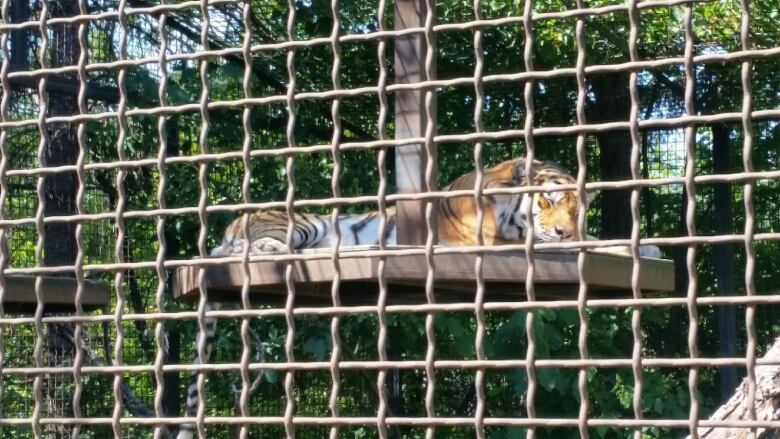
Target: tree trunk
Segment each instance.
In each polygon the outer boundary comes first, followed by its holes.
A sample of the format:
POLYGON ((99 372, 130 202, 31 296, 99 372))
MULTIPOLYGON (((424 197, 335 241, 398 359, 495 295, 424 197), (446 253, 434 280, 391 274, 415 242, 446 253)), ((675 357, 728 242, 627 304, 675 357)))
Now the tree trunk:
MULTIPOLYGON (((45 217, 76 214, 77 177, 75 172, 60 172, 55 174, 47 175, 44 179, 45 207, 44 211, 45 217)), ((44 256, 44 264, 48 266, 73 264, 76 257, 75 223, 50 223, 45 225, 44 256)), ((49 141, 44 150, 43 165, 47 167, 53 167, 76 164, 78 146, 76 138, 76 126, 72 124, 50 124, 48 128, 49 141)), ((78 52, 76 29, 72 24, 52 26, 51 48, 52 52, 52 67, 76 65, 78 52)), ((50 91, 48 102, 50 116, 64 116, 78 114, 76 95, 50 91)), ((78 14, 76 2, 62 1, 54 4, 51 13, 52 17, 66 17, 78 14)))
MULTIPOLYGON (((30 54, 28 37, 29 31, 25 29, 22 29, 12 32, 10 41, 11 51, 11 60, 12 69, 25 70, 29 68, 29 58, 30 54)), ((30 11, 29 0, 14 0, 11 5, 10 9, 11 19, 13 23, 21 23, 29 21, 30 11)))
MULTIPOLYGON (((629 120, 630 104, 628 84, 629 76, 626 72, 594 76, 590 81, 594 99, 589 102, 587 115, 589 123, 603 123, 629 120)), ((599 164, 602 181, 626 180, 631 178, 630 165, 631 144, 630 133, 626 131, 610 131, 596 134, 600 152, 599 157, 599 164)), ((626 238, 630 236, 631 226, 630 203, 630 190, 606 190, 601 192, 601 226, 600 237, 605 238, 626 238)))
MULTIPOLYGON (((45 217, 71 215, 76 213, 77 176, 75 172, 62 172, 44 176, 43 187, 45 201, 44 212, 45 217)), ((49 223, 44 226, 43 261, 44 266, 74 265, 76 258, 75 223, 49 223)), ((76 164, 78 151, 76 128, 73 124, 52 124, 47 126, 49 140, 43 151, 43 167, 53 167, 76 164)), ((76 28, 73 24, 51 25, 51 67, 76 65, 79 53, 76 28)), ((44 386, 51 417, 68 417, 76 414, 69 398, 58 394, 70 395, 66 390, 71 379, 69 375, 47 376, 44 386)), ((70 324, 54 324, 47 327, 48 362, 50 366, 72 364, 74 350, 73 345, 63 334, 73 330, 70 324)), ((50 91, 48 101, 49 116, 64 116, 77 114, 77 101, 75 95, 50 91)), ((51 4, 51 17, 67 17, 78 15, 78 2, 59 0, 51 4)), ((47 429, 51 438, 70 437, 70 426, 54 425, 47 429)), ((62 276, 73 276, 72 272, 62 276)))
MULTIPOLYGON (((403 388, 403 376, 400 369, 388 369, 386 377, 386 387, 388 403, 387 412, 387 416, 403 417, 408 415, 408 411, 404 401, 403 388)), ((398 361, 402 359, 402 354, 400 348, 404 344, 396 335, 397 331, 391 326, 388 331, 387 348, 387 356, 389 361, 398 361)), ((392 438, 396 438, 405 437, 412 430, 406 426, 396 426, 391 428, 388 432, 392 438)))
MULTIPOLYGON (((717 294, 722 296, 733 295, 735 291, 735 266, 734 245, 730 243, 714 244, 714 270, 717 286, 717 294)), ((718 353, 721 358, 736 357, 736 309, 732 306, 718 306, 717 311, 718 337, 718 353)), ((732 200, 731 183, 714 184, 714 227, 716 235, 733 234, 732 200)), ((714 172, 718 174, 727 173, 731 170, 730 157, 730 129, 724 124, 714 124, 712 128, 713 156, 714 172)), ((720 368, 720 384, 722 401, 726 401, 737 383, 737 372, 734 366, 720 368)))
MULTIPOLYGON (((180 391, 181 379, 180 372, 163 372, 163 378, 164 382, 162 400, 163 410, 167 416, 179 416, 181 407, 181 398, 180 391)), ((168 322, 163 326, 169 346, 164 358, 164 364, 179 364, 181 339, 180 326, 177 322, 168 322)), ((177 257, 179 250, 178 241, 179 235, 172 221, 168 221, 165 225, 164 236, 166 247, 164 258, 168 260, 177 257)), ((177 117, 172 117, 167 120, 167 145, 166 156, 173 157, 180 155, 180 146, 178 136, 177 117)), ((168 276, 169 283, 172 276, 168 276)), ((166 290, 170 291, 170 284, 166 290)))
MULTIPOLYGON (((756 387, 754 407, 757 421, 775 421, 780 419, 780 364, 755 366, 756 387)), ((732 397, 713 414, 709 419, 723 421, 745 421, 751 419, 748 410, 748 382, 746 378, 734 392, 732 397)), ((703 439, 739 439, 749 437, 750 430, 745 428, 735 428, 720 427, 716 428, 698 428, 698 436, 703 439)), ((780 439, 780 430, 775 429, 757 428, 755 432, 756 439, 780 439)), ((778 337, 763 358, 767 360, 773 360, 776 364, 780 359, 780 337, 778 337)))
MULTIPOLYGON (((163 372, 163 378, 164 384, 163 388, 162 407, 165 416, 179 416, 181 407, 180 385, 181 381, 180 372, 163 372)), ((180 364, 181 340, 181 335, 179 329, 172 329, 167 331, 167 336, 168 348, 165 354, 164 360, 164 364, 180 364)), ((175 325, 163 325, 167 329, 175 325)))
MULTIPOLYGON (((670 316, 667 331, 670 336, 664 341, 662 350, 664 355, 669 357, 675 356, 680 352, 685 336, 685 326, 684 322, 688 322, 687 311, 681 307, 672 307, 669 311, 670 316)), ((687 246, 675 246, 673 256, 675 271, 675 284, 674 295, 678 297, 686 297, 689 280, 687 266, 687 246)), ((681 199, 677 232, 679 236, 687 236, 686 213, 688 204, 687 201, 687 191, 683 188, 680 195, 681 199)))

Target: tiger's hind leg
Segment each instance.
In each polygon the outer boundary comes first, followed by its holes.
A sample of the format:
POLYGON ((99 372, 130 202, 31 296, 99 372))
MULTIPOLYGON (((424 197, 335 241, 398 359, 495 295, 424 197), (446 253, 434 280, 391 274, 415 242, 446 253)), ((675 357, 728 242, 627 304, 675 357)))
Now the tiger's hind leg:
POLYGON ((654 245, 641 245, 639 248, 639 252, 641 257, 646 257, 660 259, 662 258, 662 254, 660 248, 654 245))

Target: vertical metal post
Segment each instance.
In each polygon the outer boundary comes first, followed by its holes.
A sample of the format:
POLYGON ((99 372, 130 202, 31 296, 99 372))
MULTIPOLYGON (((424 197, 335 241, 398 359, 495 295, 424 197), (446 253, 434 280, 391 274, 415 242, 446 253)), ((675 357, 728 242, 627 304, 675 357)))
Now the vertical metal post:
MULTIPOLYGON (((426 116, 424 109, 424 100, 425 92, 420 90, 403 90, 395 93, 395 139, 420 138, 425 136, 426 116)), ((415 83, 432 79, 425 77, 424 64, 426 49, 422 32, 411 35, 395 38, 395 80, 396 84, 407 83, 415 83)), ((426 155, 423 143, 395 148, 395 180, 398 193, 415 193, 424 192, 425 186, 426 155)), ((425 237, 424 201, 398 201, 397 206, 397 244, 424 245, 425 237)), ((396 0, 394 4, 395 19, 394 24, 396 30, 423 27, 427 12, 424 0, 396 0)))

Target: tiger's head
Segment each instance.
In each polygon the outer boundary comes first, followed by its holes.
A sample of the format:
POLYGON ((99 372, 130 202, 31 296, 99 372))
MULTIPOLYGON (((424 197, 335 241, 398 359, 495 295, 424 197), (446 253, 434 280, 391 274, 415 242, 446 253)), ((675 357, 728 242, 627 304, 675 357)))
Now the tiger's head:
MULTIPOLYGON (((552 190, 530 194, 496 195, 492 197, 496 215, 496 230, 501 239, 508 241, 516 241, 522 239, 529 228, 529 222, 526 215, 528 204, 531 203, 531 208, 534 240, 538 242, 558 242, 578 239, 577 229, 578 225, 577 192, 573 190, 557 191, 552 190)), ((486 179, 486 187, 511 187, 527 185, 526 159, 520 158, 504 162, 485 171, 485 175, 493 177, 486 179)), ((532 170, 533 185, 554 189, 557 185, 577 183, 575 179, 555 163, 534 161, 532 170)))

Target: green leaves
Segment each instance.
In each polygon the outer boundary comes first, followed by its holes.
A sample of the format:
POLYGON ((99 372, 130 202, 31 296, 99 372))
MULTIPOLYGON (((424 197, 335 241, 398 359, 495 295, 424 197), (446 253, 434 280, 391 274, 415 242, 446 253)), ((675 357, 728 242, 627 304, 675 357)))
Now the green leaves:
POLYGON ((512 384, 513 389, 517 395, 523 395, 526 393, 528 384, 528 378, 527 373, 525 369, 512 369, 508 375, 510 380, 512 384))
POLYGON ((303 351, 311 356, 316 361, 321 361, 326 358, 331 346, 331 339, 324 334, 319 334, 308 338, 303 345, 303 351))
POLYGON ((475 355, 474 340, 474 334, 471 330, 469 319, 462 315, 454 315, 446 313, 438 313, 435 319, 435 327, 438 335, 449 341, 454 349, 456 355, 460 358, 470 358, 475 355))
POLYGON ((489 439, 512 439, 525 437, 528 429, 521 427, 506 427, 499 430, 494 433, 490 434, 489 439))
MULTIPOLYGON (((281 201, 287 194, 286 156, 270 157, 274 150, 287 146, 290 114, 285 102, 251 107, 251 149, 269 155, 252 157, 250 191, 254 202, 281 201)), ((732 0, 693 5, 696 54, 739 50, 740 4, 732 0)), ((591 417, 632 418, 635 380, 630 368, 590 368, 586 370, 591 417)), ((578 360, 579 315, 575 309, 533 310, 536 359, 578 360)), ((685 40, 682 25, 684 7, 642 8, 639 29, 640 58, 648 60, 681 56, 685 40)), ((587 346, 591 358, 629 358, 633 347, 630 308, 588 310, 587 346)), ((534 20, 534 61, 536 70, 572 69, 577 58, 576 19, 534 20)), ((644 368, 642 406, 646 417, 686 417, 689 398, 685 373, 644 368)), ((586 64, 590 66, 627 60, 628 18, 622 11, 585 19, 586 64)), ((578 369, 538 367, 535 407, 539 416, 572 417, 579 413, 578 369)), ((485 312, 484 354, 488 359, 523 360, 528 350, 527 312, 485 312)), ((696 66, 697 106, 706 104, 707 111, 737 111, 742 102, 738 62, 696 66)), ((535 127, 573 125, 577 85, 572 75, 535 81, 535 127)), ((482 27, 486 75, 523 73, 523 26, 516 24, 482 27)), ((488 131, 518 129, 526 116, 521 82, 492 81, 484 84, 483 123, 488 131)), ((674 92, 684 81, 682 67, 678 65, 640 73, 639 91, 643 108, 653 119, 675 116, 681 99, 674 92), (657 93, 656 105, 648 110, 646 100, 657 93)), ((472 312, 435 314, 436 359, 475 359, 476 318, 472 312)), ((487 370, 485 381, 490 416, 519 416, 528 388, 528 371, 523 368, 487 370)), ((426 352, 425 313, 390 313, 387 353, 394 360, 421 360, 426 352)), ((437 35, 438 78, 473 77, 475 65, 473 30, 444 32, 437 35)), ((439 134, 474 132, 474 87, 457 85, 437 89, 439 134)), ((295 107, 294 142, 299 146, 328 145, 334 132, 330 101, 299 99, 295 107)), ((329 150, 295 156, 296 200, 330 197, 334 163, 329 150)), ((377 360, 378 318, 373 312, 341 318, 342 361, 377 360)), ((376 150, 342 150, 340 188, 345 196, 376 194, 378 183, 376 150)), ((296 92, 331 90, 332 49, 326 44, 295 49, 296 92)), ((379 76, 375 41, 342 43, 341 82, 345 89, 376 85, 379 76)), ((378 138, 376 94, 342 98, 339 116, 343 126, 342 141, 370 141, 378 138)), ((298 361, 326 361, 333 347, 329 318, 296 317, 294 346, 298 361)), ((255 97, 283 96, 287 91, 286 51, 254 53, 251 89, 255 97)), ((209 111, 208 147, 215 154, 239 151, 244 142, 243 108, 209 111)), ((236 158, 208 163, 209 205, 242 202, 243 162, 236 158)), ((169 208, 196 206, 200 197, 199 164, 180 162, 166 165, 165 199, 169 208)), ((210 101, 228 101, 242 98, 244 66, 240 57, 209 60, 210 101)), ((672 318, 668 309, 642 309, 643 357, 679 356, 670 346, 672 318)), ((474 370, 437 371, 437 409, 446 415, 464 416, 466 389, 473 388, 474 370)), ((255 0, 254 45, 286 41, 287 1, 255 0)), ((201 114, 167 114, 169 156, 200 154, 201 114)), ((198 62, 169 62, 168 104, 174 106, 197 103, 202 92, 198 62)), ((653 211, 642 221, 652 222, 656 236, 677 236, 680 217, 681 193, 643 190, 642 200, 652 200, 653 211)), ((298 1, 295 34, 298 41, 328 35, 333 22, 327 1, 298 1)), ((159 153, 158 116, 132 118, 124 149, 131 158, 154 158, 159 153)), ((775 47, 779 39, 777 1, 752 1, 751 40, 756 48, 775 47)), ((175 249, 175 257, 189 258, 197 253, 198 220, 195 215, 172 215, 165 218, 169 249, 175 249)), ((778 108, 778 59, 766 58, 752 64, 755 109, 778 108)), ((159 74, 151 67, 128 69, 129 108, 158 107, 159 74)), ((128 170, 127 197, 130 210, 155 209, 160 175, 128 170)), ((392 377, 400 390, 394 401, 414 417, 424 412, 419 403, 427 378, 423 370, 403 370, 392 377)), ((463 142, 439 147, 440 184, 473 169, 473 143, 463 142)), ((287 330, 284 319, 264 318, 251 322, 265 346, 266 362, 284 361, 287 330)), ((116 121, 86 124, 92 162, 116 161, 116 121)), ((343 33, 368 32, 376 27, 376 1, 342 2, 343 33)), ((763 170, 777 169, 779 128, 775 122, 756 131, 752 161, 763 170)), ((778 282, 780 248, 773 242, 755 246, 761 271, 755 279, 760 291, 773 291, 778 282)), ((545 159, 555 159, 573 169, 577 164, 574 139, 539 136, 535 150, 545 159)), ((676 142, 648 137, 650 178, 680 176, 663 147, 676 142)), ((439 0, 436 12, 441 23, 461 23, 474 19, 472 0, 439 0)), ((234 361, 243 348, 238 327, 220 320, 218 360, 234 361)), ((367 394, 377 378, 372 372, 364 376, 351 370, 342 374, 342 396, 349 396, 348 406, 367 394)), ((312 411, 322 410, 330 388, 329 377, 313 379, 307 370, 295 374, 313 384, 296 395, 302 406, 316 396, 312 411)), ((488 164, 522 154, 526 147, 521 139, 484 142, 483 161, 488 164)), ((755 214, 779 211, 775 181, 760 181, 754 187, 755 214)), ((486 19, 522 15, 524 1, 484 0, 481 4, 486 19)), ((715 290, 710 248, 702 246, 697 267, 702 295, 715 290)), ((697 195, 697 225, 704 235, 711 231, 711 198, 705 186, 697 195)), ((268 392, 260 391, 252 403, 261 406, 279 402, 281 372, 267 371, 268 392)), ((34 254, 36 234, 32 228, 15 230, 15 258, 34 254)), ((235 213, 209 213, 209 242, 214 244, 235 213)), ((697 134, 697 168, 708 174, 710 155, 704 125, 697 134)), ((157 249, 153 229, 129 230, 130 240, 137 248, 157 249)), ((596 140, 587 140, 589 181, 600 181, 596 140)), ((703 372, 700 381, 706 407, 714 404, 716 375, 703 372)), ((7 148, 13 160, 36 149, 17 142, 24 137, 15 127, 7 148)), ((713 344, 716 318, 702 309, 702 344, 713 344)), ((534 2, 535 13, 570 10, 572 2, 545 0, 534 2)), ((525 435, 525 428, 490 429, 490 438, 512 438, 525 435)), ((227 385, 210 392, 211 403, 233 402, 227 385)), ((154 303, 156 275, 150 271, 144 279, 147 303, 154 303)), ((180 322, 169 327, 182 332, 190 347, 196 325, 180 322)), ((373 437, 374 431, 366 427, 341 431, 354 438, 373 437)), ((5 394, 29 400, 29 391, 15 384, 5 394)), ((612 428, 595 428, 593 437, 623 437, 612 428)), ((21 210, 35 211, 35 196, 16 204, 21 210)), ((589 8, 623 3, 615 0, 589 1, 589 8)), ((126 362, 134 364, 149 360, 128 351, 126 362)), ((373 394, 360 415, 375 413, 373 394)), ((351 211, 366 211, 376 206, 369 204, 344 207, 351 211)), ((539 438, 560 437, 559 431, 538 431, 539 438)), ((237 377, 217 377, 214 383, 237 383, 237 377)), ((646 436, 669 437, 668 431, 647 431, 646 436)), ((392 73, 392 42, 390 38, 386 57, 392 73)), ((387 138, 393 137, 394 119, 387 120, 387 138)), ((772 231, 771 215, 757 224, 772 231)), ((778 326, 772 321, 762 328, 764 335, 778 326)), ((736 128, 730 133, 735 144, 742 141, 736 128)), ((600 213, 595 203, 590 210, 595 219, 600 213)), ((591 88, 587 100, 600 99, 591 88)), ((188 305, 165 303, 172 310, 188 305)), ((170 38, 188 39, 171 30, 170 38)), ((745 219, 736 211, 736 226, 745 219)), ((225 41, 225 47, 237 47, 234 41, 225 41)), ((741 159, 735 147, 735 164, 741 159)))

